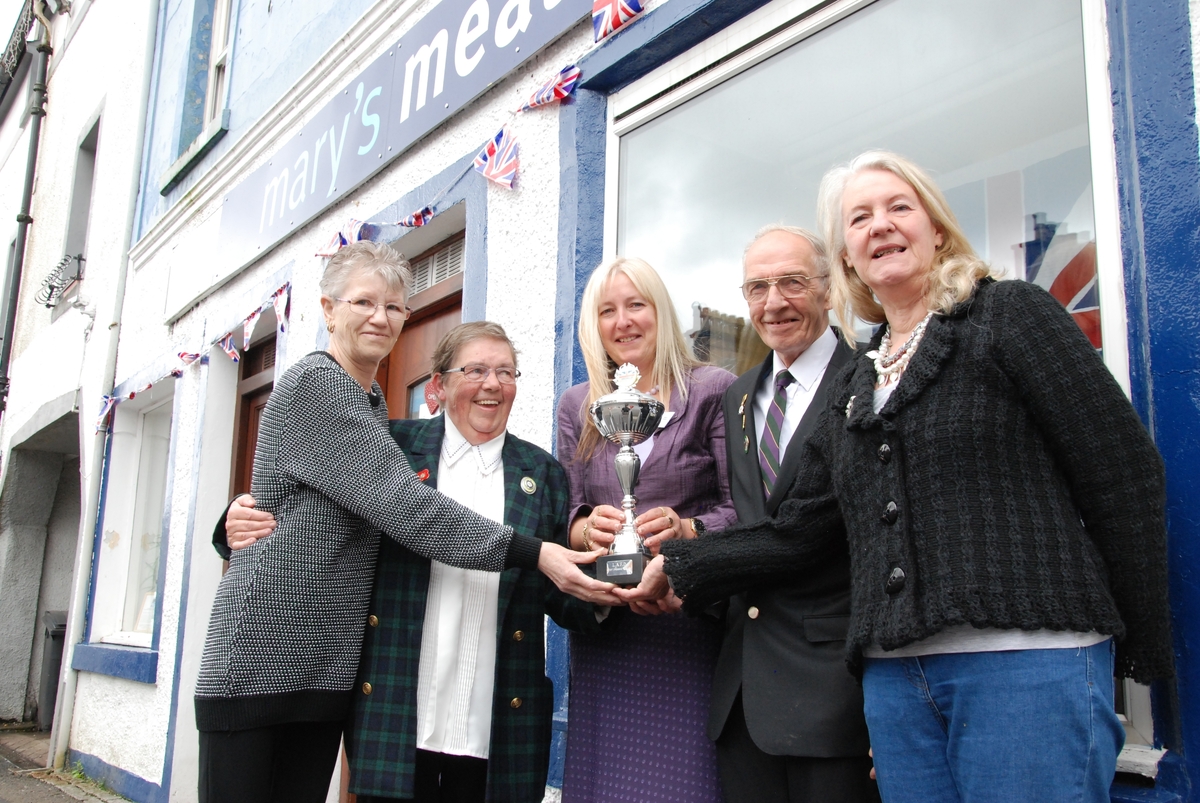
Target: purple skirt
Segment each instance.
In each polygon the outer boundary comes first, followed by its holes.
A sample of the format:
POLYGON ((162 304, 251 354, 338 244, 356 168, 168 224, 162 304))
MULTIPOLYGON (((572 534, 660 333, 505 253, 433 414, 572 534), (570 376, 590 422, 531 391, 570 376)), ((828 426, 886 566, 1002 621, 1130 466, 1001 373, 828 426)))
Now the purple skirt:
POLYGON ((571 677, 562 803, 722 803, 714 745, 706 735, 714 668, 721 643, 721 630, 718 624, 677 614, 648 617, 617 608, 609 631, 599 636, 571 635, 571 677))

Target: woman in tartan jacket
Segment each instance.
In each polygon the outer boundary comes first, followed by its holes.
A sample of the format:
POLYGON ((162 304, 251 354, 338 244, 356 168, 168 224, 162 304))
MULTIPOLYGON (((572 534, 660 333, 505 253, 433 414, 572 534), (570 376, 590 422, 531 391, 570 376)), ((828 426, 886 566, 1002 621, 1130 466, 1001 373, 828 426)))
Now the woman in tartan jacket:
MULTIPOLYGON (((435 686, 455 683, 436 669, 458 671, 462 650, 447 655, 436 645, 448 632, 466 634, 481 623, 466 613, 448 622, 436 599, 448 569, 398 545, 381 543, 355 691, 354 708, 345 731, 350 773, 349 788, 361 803, 394 800, 535 803, 545 795, 552 724, 553 687, 545 675, 544 615, 549 615, 562 626, 582 632, 599 631, 593 606, 561 592, 539 572, 518 568, 505 570, 487 592, 495 603, 495 620, 483 623, 495 631, 493 667, 466 671, 472 704, 438 705, 435 686), (491 686, 490 716, 481 716, 477 681, 486 676, 491 686), (456 731, 454 722, 476 721, 474 742, 469 725, 456 731)), ((432 386, 446 415, 427 420, 395 420, 389 425, 393 436, 422 480, 474 508, 472 502, 439 484, 439 469, 461 456, 498 454, 503 478, 503 524, 548 542, 565 542, 568 495, 565 471, 546 451, 504 432, 516 387, 516 351, 499 325, 480 322, 460 325, 445 336, 434 353, 432 386)), ((239 536, 251 511, 235 502, 228 521, 230 537, 239 536)), ((469 599, 469 588, 443 590, 458 599, 469 599)), ((467 644, 467 652, 483 655, 485 644, 467 644)), ((486 572, 465 581, 488 583, 486 572)))

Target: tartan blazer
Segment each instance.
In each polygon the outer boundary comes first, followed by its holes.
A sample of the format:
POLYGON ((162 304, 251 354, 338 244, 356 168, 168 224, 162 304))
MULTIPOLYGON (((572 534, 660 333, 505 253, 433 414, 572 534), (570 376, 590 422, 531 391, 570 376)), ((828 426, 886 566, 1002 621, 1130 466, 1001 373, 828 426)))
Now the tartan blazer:
MULTIPOLYGON (((351 717, 345 733, 351 771, 350 790, 358 794, 396 798, 413 798, 416 745, 418 668, 431 562, 385 538, 379 555, 351 717)), ((599 632, 592 605, 563 594, 537 570, 509 569, 500 578, 495 682, 486 797, 490 803, 535 803, 542 800, 547 778, 553 707, 553 685, 545 675, 544 614, 548 614, 560 625, 580 632, 599 632)), ((515 531, 566 545, 569 495, 565 471, 547 452, 508 433, 502 452, 505 494, 505 520, 515 531)), ((435 487, 444 432, 442 416, 424 421, 394 420, 390 430, 418 474, 428 471, 426 482, 435 487)))

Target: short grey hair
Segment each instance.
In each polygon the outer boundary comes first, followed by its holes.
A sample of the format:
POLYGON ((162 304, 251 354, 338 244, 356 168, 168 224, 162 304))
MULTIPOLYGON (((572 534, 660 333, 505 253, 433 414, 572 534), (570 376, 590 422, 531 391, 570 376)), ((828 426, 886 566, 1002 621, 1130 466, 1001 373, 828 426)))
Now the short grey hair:
POLYGON ((513 356, 513 367, 517 367, 517 350, 501 324, 488 321, 476 321, 461 324, 452 329, 443 336, 435 348, 432 358, 432 373, 442 373, 454 367, 452 363, 459 350, 469 343, 479 339, 490 339, 505 343, 509 348, 513 356))
POLYGON ((803 239, 808 242, 814 252, 816 262, 814 266, 818 276, 824 280, 825 287, 828 288, 830 270, 828 252, 825 240, 815 233, 802 227, 773 222, 760 228, 743 250, 743 270, 745 263, 745 256, 753 246, 766 236, 778 232, 787 233, 803 239))
POLYGON ((320 282, 320 290, 323 296, 338 297, 352 278, 361 275, 376 275, 383 278, 391 292, 402 293, 407 300, 413 282, 410 263, 389 244, 363 240, 345 246, 329 259, 320 282))

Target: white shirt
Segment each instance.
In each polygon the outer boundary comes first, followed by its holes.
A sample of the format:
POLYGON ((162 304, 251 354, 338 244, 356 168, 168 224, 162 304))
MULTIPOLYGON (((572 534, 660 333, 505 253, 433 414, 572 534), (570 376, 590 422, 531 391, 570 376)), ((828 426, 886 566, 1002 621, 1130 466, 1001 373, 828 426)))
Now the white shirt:
POLYGON ((767 415, 775 393, 775 378, 781 370, 787 369, 795 380, 784 390, 787 400, 780 437, 780 453, 782 457, 801 419, 811 403, 837 345, 837 337, 829 327, 818 338, 788 366, 784 365, 778 353, 773 351, 773 366, 769 376, 764 377, 754 396, 756 440, 755 449, 761 441, 767 415))
MULTIPOLYGON (((496 650, 499 573, 460 569, 432 560, 419 664, 417 698, 417 747, 424 750, 487 759, 489 749, 496 650)), ((483 516, 502 523, 505 503, 502 452, 505 434, 476 447, 469 444, 446 415, 437 484, 437 490, 483 516)))

